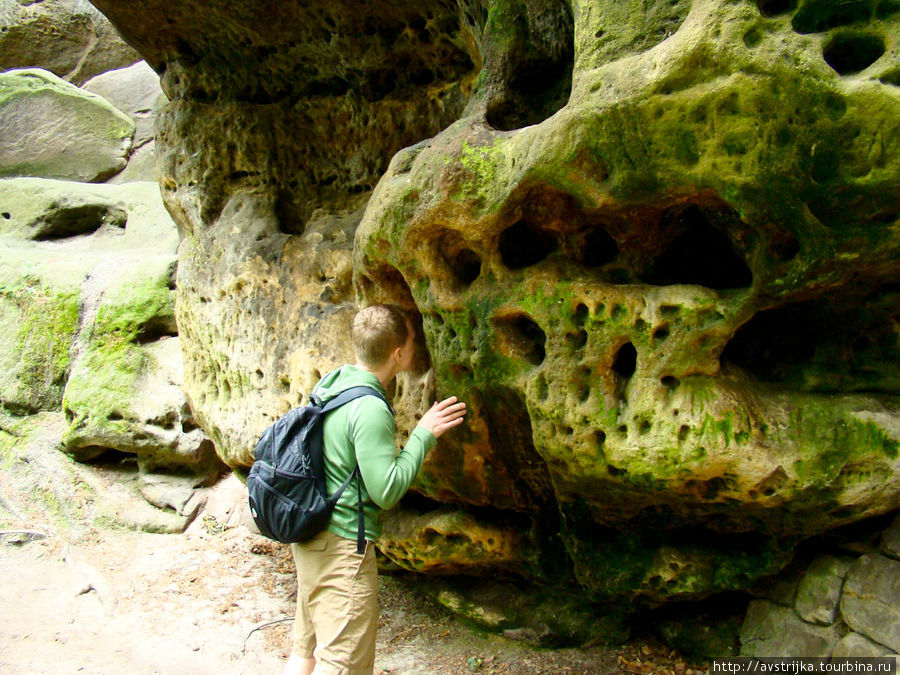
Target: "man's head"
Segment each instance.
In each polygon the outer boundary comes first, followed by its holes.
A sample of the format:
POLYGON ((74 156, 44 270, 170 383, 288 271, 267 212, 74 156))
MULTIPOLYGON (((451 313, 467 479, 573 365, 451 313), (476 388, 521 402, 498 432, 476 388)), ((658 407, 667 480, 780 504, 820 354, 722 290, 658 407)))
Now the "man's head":
POLYGON ((377 368, 387 365, 389 361, 395 360, 396 372, 411 369, 414 355, 414 331, 410 322, 402 310, 392 305, 373 305, 360 310, 354 319, 351 331, 351 341, 357 360, 370 368, 377 368))

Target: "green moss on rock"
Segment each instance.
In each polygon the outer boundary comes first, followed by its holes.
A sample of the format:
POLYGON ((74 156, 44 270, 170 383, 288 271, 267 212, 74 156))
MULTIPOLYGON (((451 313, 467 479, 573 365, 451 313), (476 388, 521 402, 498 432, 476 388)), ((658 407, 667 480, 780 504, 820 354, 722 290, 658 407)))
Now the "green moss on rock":
POLYGON ((14 341, 5 357, 9 362, 0 397, 6 407, 16 411, 53 410, 60 406, 64 387, 70 370, 75 338, 79 326, 80 300, 76 292, 58 291, 41 283, 37 278, 31 277, 15 285, 0 287, 0 303, 7 328, 15 331, 14 341))

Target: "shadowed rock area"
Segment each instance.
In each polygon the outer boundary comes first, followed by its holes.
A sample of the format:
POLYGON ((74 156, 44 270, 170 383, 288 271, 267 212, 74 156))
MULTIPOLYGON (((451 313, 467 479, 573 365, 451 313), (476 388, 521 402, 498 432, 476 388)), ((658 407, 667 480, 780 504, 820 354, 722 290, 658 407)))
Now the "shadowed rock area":
POLYGON ((433 398, 456 393, 470 404, 468 423, 429 455, 413 496, 386 523, 383 551, 402 567, 446 574, 504 574, 558 587, 595 604, 650 606, 744 588, 786 566, 800 540, 895 508, 900 504, 900 394, 898 331, 898 134, 900 6, 892 2, 678 0, 674 2, 569 3, 534 0, 452 3, 171 3, 95 2, 158 73, 169 101, 157 124, 163 198, 180 231, 177 313, 188 401, 223 459, 234 468, 248 467, 254 440, 267 423, 303 399, 320 374, 350 358, 347 325, 358 304, 389 300, 411 310, 421 331, 420 368, 397 384, 398 427, 408 430, 433 398))

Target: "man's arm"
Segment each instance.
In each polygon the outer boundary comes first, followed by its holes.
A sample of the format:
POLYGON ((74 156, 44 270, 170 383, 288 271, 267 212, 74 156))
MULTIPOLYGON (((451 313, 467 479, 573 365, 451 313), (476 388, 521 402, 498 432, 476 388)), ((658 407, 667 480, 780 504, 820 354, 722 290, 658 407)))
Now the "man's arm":
POLYGON ((406 492, 420 469, 426 453, 436 442, 437 438, 449 429, 461 423, 465 410, 465 403, 458 403, 454 397, 435 404, 423 417, 412 433, 403 450, 395 456, 395 426, 393 417, 383 402, 373 397, 362 397, 352 417, 350 433, 359 467, 370 498, 381 508, 388 509, 395 505, 406 492))

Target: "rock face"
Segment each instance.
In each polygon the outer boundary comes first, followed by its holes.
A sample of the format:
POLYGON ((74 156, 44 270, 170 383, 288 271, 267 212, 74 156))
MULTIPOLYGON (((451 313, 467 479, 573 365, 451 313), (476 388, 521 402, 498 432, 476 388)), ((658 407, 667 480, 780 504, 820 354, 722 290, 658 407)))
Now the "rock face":
POLYGON ((864 542, 817 556, 794 573, 781 577, 782 592, 763 593, 767 598, 750 602, 740 633, 742 655, 757 657, 795 655, 826 657, 878 657, 897 653, 900 648, 900 564, 888 545, 900 530, 900 516, 880 536, 880 546, 867 546, 864 542), (850 548, 867 550, 863 555, 852 555, 850 548))
POLYGON ((0 75, 0 177, 30 176, 86 182, 100 182, 122 170, 126 165, 135 129, 133 121, 103 98, 92 95, 41 69, 11 70, 0 75))
POLYGON ((900 494, 900 349, 898 345, 898 134, 900 12, 893 3, 800 1, 553 2, 353 3, 204 4, 97 0, 96 4, 161 75, 169 102, 157 127, 164 201, 181 229, 177 316, 186 359, 185 388, 199 419, 230 466, 248 466, 254 439, 268 421, 303 399, 319 374, 349 358, 346 327, 357 303, 389 301, 410 309, 420 326, 423 358, 419 370, 397 384, 398 424, 407 429, 434 396, 457 394, 470 404, 467 426, 441 442, 425 463, 410 516, 399 515, 389 550, 402 566, 440 571, 439 557, 453 560, 452 572, 485 573, 499 558, 466 554, 476 539, 456 537, 438 501, 525 540, 526 557, 501 556, 502 565, 534 580, 570 579, 593 602, 626 598, 653 604, 746 586, 786 564, 798 539, 896 508, 900 494))
POLYGON ((154 127, 155 113, 165 104, 166 100, 159 83, 159 77, 143 60, 131 66, 103 73, 91 79, 82 86, 83 90, 101 96, 119 110, 124 112, 136 123, 131 149, 128 170, 114 176, 111 182, 133 182, 141 180, 156 180, 155 163, 151 164, 154 173, 146 177, 133 175, 134 152, 149 151, 155 158, 154 127))
POLYGON ((136 51, 124 42, 106 18, 86 0, 1 0, 0 5, 0 70, 34 67, 41 67, 68 81, 80 85, 95 75, 130 65, 141 59, 136 51))
POLYGON ((2 180, 0 235, 3 241, 0 314, 4 328, 0 336, 0 403, 5 409, 24 414, 63 409, 69 425, 63 437, 67 452, 79 459, 92 459, 111 449, 136 456, 142 473, 164 471, 187 474, 195 483, 209 481, 220 474, 222 466, 209 439, 200 431, 183 397, 180 346, 174 319, 174 278, 177 242, 175 226, 163 208, 156 183, 133 183, 126 186, 96 186, 29 178, 2 180))

